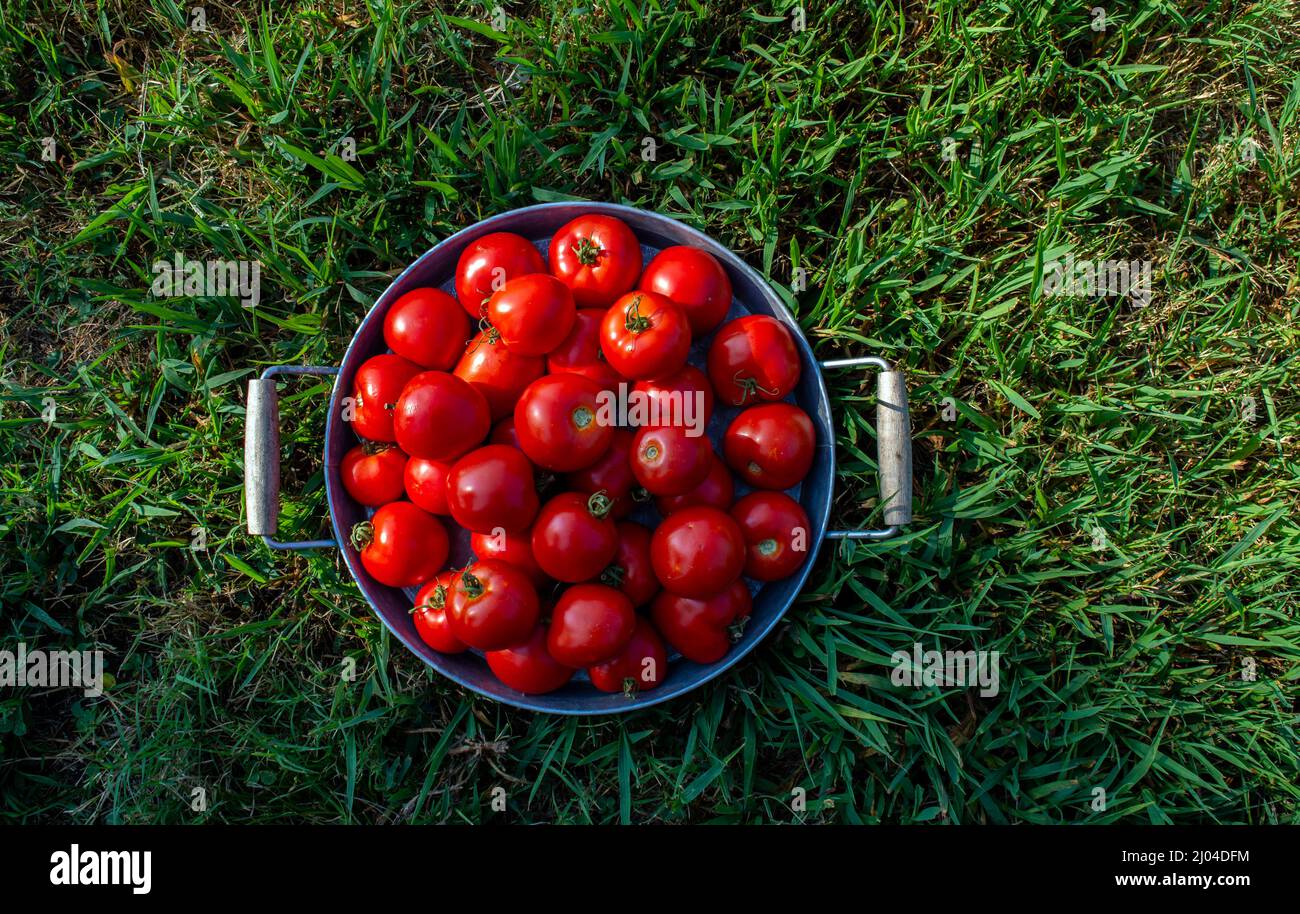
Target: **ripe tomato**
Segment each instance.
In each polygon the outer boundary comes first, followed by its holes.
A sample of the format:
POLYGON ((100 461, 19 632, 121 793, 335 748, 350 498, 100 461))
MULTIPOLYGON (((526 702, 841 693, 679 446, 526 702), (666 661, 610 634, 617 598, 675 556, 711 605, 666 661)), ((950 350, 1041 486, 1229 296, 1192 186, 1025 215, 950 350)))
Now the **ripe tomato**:
POLYGON ((679 425, 703 432, 713 413, 714 396, 710 382, 704 372, 688 363, 675 372, 659 379, 638 381, 632 386, 643 404, 643 420, 632 424, 646 426, 679 425))
POLYGON ((518 532, 498 531, 491 533, 473 533, 471 537, 471 549, 478 560, 494 560, 511 565, 525 572, 534 585, 540 590, 548 584, 550 580, 537 562, 532 552, 531 539, 531 529, 518 532))
POLYGON ((515 429, 512 406, 510 415, 495 424, 489 437, 489 443, 505 445, 518 448, 518 439, 515 429))
POLYGON ((499 339, 495 339, 488 333, 481 332, 472 339, 454 370, 455 375, 468 382, 486 398, 493 422, 512 415, 519 396, 530 383, 545 373, 545 361, 539 357, 525 356, 509 350, 499 339))
POLYGON ((574 491, 591 494, 602 490, 612 502, 610 516, 615 519, 626 517, 635 508, 638 486, 630 465, 630 455, 634 437, 633 433, 624 429, 615 429, 608 449, 602 457, 589 467, 570 473, 566 477, 567 487, 574 491))
POLYGON ((687 246, 673 246, 661 250, 647 266, 638 285, 640 289, 664 295, 676 303, 687 315, 693 335, 700 337, 712 331, 722 322, 731 306, 732 286, 726 271, 713 255, 704 250, 687 246))
POLYGON ((514 352, 527 356, 543 356, 558 346, 566 338, 577 316, 572 294, 564 283, 545 273, 536 273, 512 279, 491 296, 487 305, 487 317, 505 345, 514 352))
POLYGON ((552 615, 547 644, 551 656, 563 665, 582 668, 602 663, 615 657, 627 644, 634 632, 636 621, 635 609, 626 596, 614 589, 600 584, 579 584, 567 589, 556 603, 552 615))
POLYGON ((740 528, 747 545, 744 574, 759 581, 774 581, 788 577, 800 567, 808 556, 812 535, 810 523, 806 513, 798 502, 781 492, 757 491, 743 497, 732 507, 730 514, 740 528))
POLYGON ((409 500, 429 513, 446 516, 451 515, 446 496, 446 476, 450 468, 450 464, 425 458, 410 458, 406 463, 404 471, 404 487, 409 500))
POLYGON ((607 450, 613 437, 614 425, 600 416, 600 405, 605 399, 597 383, 579 375, 561 374, 541 377, 528 386, 519 398, 514 414, 516 431, 522 451, 536 464, 552 471, 569 472, 593 465, 607 450))
POLYGON ((517 646, 503 650, 486 652, 484 656, 491 670, 504 685, 525 694, 541 694, 557 690, 569 682, 574 673, 573 668, 562 665, 552 658, 547 648, 548 627, 544 624, 539 624, 528 639, 517 646))
POLYGON ((359 523, 351 529, 351 542, 359 552, 363 567, 379 582, 392 587, 404 588, 422 584, 440 571, 448 559, 449 543, 447 532, 439 520, 409 502, 395 501, 380 507, 369 521, 359 523))
POLYGON ((489 407, 482 394, 461 378, 444 372, 430 371, 418 375, 408 382, 397 402, 393 420, 394 430, 399 444, 409 455, 444 461, 449 461, 465 453, 483 441, 490 428, 489 407))
POLYGON ((724 462, 714 454, 710 470, 704 481, 684 495, 672 496, 657 496, 655 502, 660 514, 666 517, 684 508, 699 505, 709 506, 725 511, 731 507, 734 497, 734 486, 731 474, 724 462))
POLYGON ((403 473, 408 460, 407 455, 395 446, 372 442, 350 448, 341 463, 340 474, 344 487, 353 498, 363 505, 376 507, 401 498, 403 493, 403 473))
POLYGON ((458 574, 452 587, 447 612, 452 633, 470 647, 485 651, 501 650, 521 644, 528 640, 540 616, 540 604, 536 590, 525 572, 508 564, 491 560, 478 561, 458 574))
POLYGON ((741 575, 746 558, 746 545, 742 532, 731 517, 716 508, 699 506, 682 509, 665 519, 654 532, 651 544, 651 555, 654 571, 664 588, 682 596, 702 598, 721 592, 741 575))
POLYGON ((529 274, 546 272, 546 265, 539 251, 526 239, 514 233, 499 232, 486 235, 470 243, 461 254, 457 264, 455 284, 457 299, 464 310, 476 321, 484 315, 483 308, 490 296, 509 280, 529 274))
POLYGON ((597 382, 604 389, 614 391, 623 379, 604 359, 600 346, 600 326, 605 314, 603 309, 578 309, 574 323, 565 339, 547 355, 546 368, 549 373, 571 373, 583 375, 597 382))
POLYGON ((800 483, 811 468, 815 454, 816 438, 814 425, 806 413, 798 407, 787 403, 771 403, 748 408, 737 415, 726 431, 723 442, 723 453, 728 464, 744 482, 757 488, 776 490, 788 489, 800 483))
POLYGON ((533 526, 532 537, 533 554, 542 570, 552 578, 570 583, 588 580, 598 576, 612 561, 618 550, 618 531, 615 523, 608 515, 610 506, 608 498, 599 493, 590 495, 569 492, 555 496, 542 507, 533 526))
POLYGON ((631 469, 637 481, 651 494, 665 496, 684 495, 699 486, 709 474, 714 457, 711 441, 705 435, 691 436, 689 430, 675 426, 642 428, 634 436, 631 455, 631 469))
POLYGON ((636 380, 657 378, 677 372, 686 362, 691 342, 690 326, 684 313, 668 299, 654 293, 636 291, 619 298, 603 317, 600 334, 601 350, 610 366, 623 377, 636 380))
POLYGON ((428 369, 449 370, 456 364, 472 331, 470 322, 456 300, 437 288, 418 288, 403 295, 391 306, 385 318, 383 329, 384 340, 394 353, 428 369))
POLYGON ((630 599, 635 607, 641 607, 649 603, 661 588, 651 562, 651 533, 647 528, 635 522, 625 521, 617 524, 618 538, 617 551, 612 561, 600 575, 599 582, 619 590, 630 599))
POLYGON ((521 451, 505 445, 488 445, 472 451, 455 462, 446 478, 447 501, 451 515, 460 526, 475 533, 491 533, 498 529, 510 532, 522 531, 532 523, 539 506, 532 465, 521 451))
POLYGON ((639 242, 630 228, 619 219, 609 216, 591 214, 578 217, 561 228, 553 237, 549 249, 549 271, 571 288, 578 307, 607 307, 621 295, 634 287, 641 272, 642 256, 639 242))
POLYGON ((762 400, 777 401, 788 395, 798 383, 801 372, 800 356, 791 332, 779 321, 767 315, 747 315, 725 324, 712 341, 707 357, 708 375, 720 401, 729 405, 742 406, 762 400))
POLYGON ((705 599, 695 599, 663 591, 655 600, 650 611, 655 625, 668 643, 688 659, 700 663, 712 663, 724 657, 732 643, 739 640, 744 624, 752 609, 752 597, 744 582, 738 579, 720 593, 705 599))
POLYGON ((377 441, 392 442, 396 440, 393 425, 393 412, 395 405, 407 382, 421 373, 421 367, 397 355, 383 354, 368 359, 359 367, 355 377, 353 391, 354 407, 351 420, 353 431, 362 438, 377 441))
POLYGON ((612 659, 589 668, 588 672, 592 685, 605 692, 622 692, 632 698, 637 692, 653 689, 662 683, 667 674, 667 656, 663 641, 649 622, 638 616, 632 636, 625 647, 612 659))
POLYGON ((469 647, 451 633, 446 611, 450 588, 456 576, 457 571, 447 571, 439 574, 422 587, 417 594, 412 612, 414 625, 421 639, 432 648, 443 653, 462 653, 469 647))

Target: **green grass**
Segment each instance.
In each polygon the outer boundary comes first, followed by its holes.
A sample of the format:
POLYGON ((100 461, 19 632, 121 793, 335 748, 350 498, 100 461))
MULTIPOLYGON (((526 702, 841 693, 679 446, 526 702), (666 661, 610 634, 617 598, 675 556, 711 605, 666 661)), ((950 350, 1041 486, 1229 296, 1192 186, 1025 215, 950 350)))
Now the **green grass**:
MULTIPOLYGON (((792 30, 792 3, 511 1, 502 33, 483 4, 295 3, 257 14, 207 2, 207 34, 186 29, 188 3, 3 0, 0 4, 0 475, 0 647, 102 647, 115 682, 100 700, 66 690, 0 691, 0 820, 14 822, 403 821, 1292 822, 1300 820, 1297 682, 1300 677, 1300 434, 1297 351, 1300 297, 1300 15, 1289 1, 1106 3, 1106 30, 1093 31, 1087 3, 809 2, 805 32, 792 30), (911 373, 918 521, 900 540, 824 549, 805 592, 774 636, 735 670, 683 699, 618 719, 567 720, 521 713, 466 694, 436 677, 382 631, 334 554, 274 554, 241 529, 244 382, 266 363, 337 363, 358 321, 395 272, 454 229, 512 207, 575 196, 654 208, 706 230, 772 279, 824 358, 880 352, 911 373), (151 296, 151 264, 179 252, 192 259, 259 259, 263 302, 151 296), (894 687, 889 656, 912 645, 1002 652, 1002 691, 894 687), (1113 296, 1044 296, 1043 268, 1065 256, 1152 261, 1154 298, 1145 309, 1113 296), (55 138, 57 162, 42 161, 42 137, 55 138), (343 137, 356 139, 356 161, 340 159, 343 137)), ((283 536, 317 535, 326 517, 319 461, 325 385, 286 383, 283 536)), ((833 525, 869 524, 875 496, 869 379, 834 374, 841 469, 833 525)))

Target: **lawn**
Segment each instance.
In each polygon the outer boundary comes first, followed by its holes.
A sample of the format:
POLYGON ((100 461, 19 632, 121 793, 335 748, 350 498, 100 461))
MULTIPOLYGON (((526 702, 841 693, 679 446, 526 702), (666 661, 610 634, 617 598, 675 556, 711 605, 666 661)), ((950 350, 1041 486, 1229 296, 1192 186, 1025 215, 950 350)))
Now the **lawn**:
MULTIPOLYGON (((66 689, 0 690, 0 822, 675 822, 1129 823, 1300 821, 1300 511, 1300 13, 1291 1, 1211 2, 713 2, 694 0, 472 3, 0 0, 0 602, 0 648, 104 649, 112 683, 99 699, 66 689), (615 718, 576 720, 522 713, 468 694, 425 669, 373 617, 335 553, 276 554, 243 531, 242 444, 245 382, 268 363, 337 364, 359 320, 397 272, 441 238, 486 216, 531 203, 578 198, 650 207, 705 230, 763 273, 794 310, 821 359, 880 353, 909 372, 915 437, 917 522, 895 541, 826 545, 803 593, 775 634, 728 675, 670 704, 615 718), (152 264, 174 258, 259 261, 262 298, 155 296, 152 264), (923 648, 1000 652, 1000 690, 895 684, 891 654, 923 648), (1149 268, 1149 296, 1055 281, 1057 264, 1118 261, 1149 268)), ((321 454, 325 383, 284 383, 284 537, 312 538, 326 529, 321 454)), ((833 372, 841 472, 832 526, 872 524, 876 495, 870 378, 833 372)))

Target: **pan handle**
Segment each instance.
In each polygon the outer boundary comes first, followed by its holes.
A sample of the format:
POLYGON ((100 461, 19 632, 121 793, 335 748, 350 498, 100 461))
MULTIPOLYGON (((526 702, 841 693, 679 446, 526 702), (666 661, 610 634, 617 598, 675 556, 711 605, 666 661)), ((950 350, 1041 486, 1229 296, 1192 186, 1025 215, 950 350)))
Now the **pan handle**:
POLYGON ((274 539, 277 528, 280 503, 280 438, 277 388, 275 378, 279 375, 304 375, 333 376, 338 374, 339 368, 327 366, 286 366, 267 367, 259 379, 249 381, 246 411, 245 444, 245 493, 248 533, 262 537, 269 547, 281 550, 302 550, 337 546, 337 541, 330 539, 281 543, 274 539))
POLYGON ((821 362, 821 369, 864 366, 878 368, 876 429, 877 437, 877 458, 885 528, 869 530, 827 530, 827 539, 882 540, 898 535, 902 527, 912 522, 912 465, 911 428, 907 397, 906 377, 884 358, 866 357, 821 362))

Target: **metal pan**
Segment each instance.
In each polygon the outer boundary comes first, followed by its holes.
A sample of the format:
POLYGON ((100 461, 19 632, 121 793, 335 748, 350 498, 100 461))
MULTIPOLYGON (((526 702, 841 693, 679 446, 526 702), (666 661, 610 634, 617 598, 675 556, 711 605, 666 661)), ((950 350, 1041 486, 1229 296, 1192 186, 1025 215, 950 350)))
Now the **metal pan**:
MULTIPOLYGON (((666 702, 722 674, 751 652, 781 619, 802 589, 824 539, 885 539, 911 521, 911 443, 905 378, 882 358, 868 357, 818 363, 797 321, 759 274, 729 250, 693 228, 657 213, 609 203, 554 203, 526 207, 486 219, 447 238, 425 253, 390 285, 360 325, 338 366, 273 366, 249 383, 245 447, 245 485, 249 531, 276 549, 340 548, 353 578, 381 621, 408 649, 441 674, 475 692, 524 709, 570 715, 618 713, 666 702), (764 585, 749 581, 755 606, 741 638, 721 661, 704 666, 679 657, 670 660, 670 673, 659 687, 631 697, 597 691, 581 674, 562 690, 539 696, 522 695, 499 682, 478 654, 443 655, 431 649, 417 636, 410 614, 411 595, 379 583, 366 572, 348 538, 353 525, 367 518, 367 510, 353 501, 342 486, 339 469, 343 456, 357 439, 343 418, 343 398, 350 395, 355 371, 369 356, 386 351, 381 330, 390 303, 414 288, 432 286, 452 291, 455 265, 467 243, 491 232, 510 231, 532 240, 543 252, 555 231, 580 214, 595 212, 618 216, 639 236, 647 262, 658 250, 678 243, 703 248, 715 256, 729 272, 735 294, 728 320, 749 313, 770 314, 791 329, 804 363, 800 383, 791 397, 814 421, 819 441, 814 466, 800 487, 790 493, 801 502, 812 524, 808 559, 793 577, 764 585), (279 503, 279 437, 276 377, 296 374, 334 376, 326 424, 323 462, 333 539, 283 543, 275 540, 279 503), (822 370, 862 366, 877 370, 877 450, 885 529, 874 530, 827 530, 835 476, 835 431, 822 370)), ((708 432, 716 440, 738 410, 719 402, 708 432)), ((708 339, 694 342, 690 361, 702 366, 708 339)), ((651 527, 658 521, 652 506, 641 520, 651 527)))

